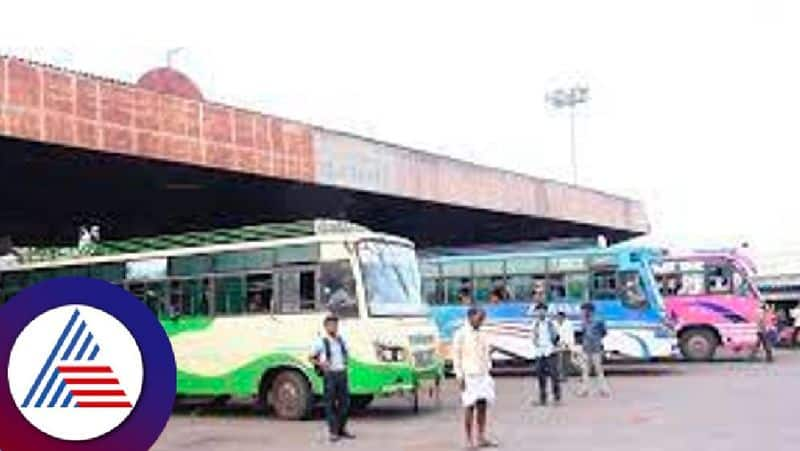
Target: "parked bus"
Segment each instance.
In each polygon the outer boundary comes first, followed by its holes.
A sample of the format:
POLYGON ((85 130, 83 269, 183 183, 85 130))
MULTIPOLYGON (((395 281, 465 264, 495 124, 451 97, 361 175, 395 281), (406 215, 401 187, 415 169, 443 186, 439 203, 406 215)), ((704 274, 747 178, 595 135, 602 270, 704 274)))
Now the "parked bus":
POLYGON ((503 252, 480 251, 470 255, 461 249, 448 256, 446 250, 426 255, 422 260, 423 296, 431 306, 433 317, 439 329, 443 355, 449 359, 449 345, 455 330, 463 324, 465 310, 471 302, 483 306, 488 314, 485 329, 490 335, 494 358, 499 364, 533 359, 530 307, 535 302, 545 302, 550 312, 563 311, 574 324, 580 342, 580 305, 592 301, 599 317, 606 321, 608 333, 603 342, 608 356, 645 360, 672 356, 676 343, 675 336, 667 320, 663 303, 650 267, 651 261, 659 255, 643 248, 591 248, 564 250, 525 250, 523 245, 515 252, 506 252, 510 248, 506 245, 503 252))
POLYGON ((437 329, 427 316, 429 308, 420 297, 420 279, 414 246, 410 241, 335 222, 316 221, 282 226, 275 225, 111 243, 99 243, 91 255, 30 264, 0 272, 0 300, 4 301, 29 285, 45 279, 63 276, 89 276, 117 284, 143 300, 160 319, 174 348, 178 369, 177 380, 178 396, 220 397, 256 397, 280 418, 299 419, 308 416, 324 385, 308 360, 311 343, 321 333, 323 317, 332 309, 342 318, 340 327, 349 345, 349 381, 355 407, 365 407, 374 397, 401 394, 413 396, 415 408, 422 390, 432 394, 443 373, 441 360, 436 357, 437 329))
POLYGON ((751 279, 754 269, 752 263, 745 257, 733 251, 709 251, 665 256, 660 264, 654 266, 657 281, 671 318, 675 321, 681 354, 688 360, 712 360, 719 346, 735 351, 752 350, 757 342, 757 316, 761 301, 759 291, 751 279))

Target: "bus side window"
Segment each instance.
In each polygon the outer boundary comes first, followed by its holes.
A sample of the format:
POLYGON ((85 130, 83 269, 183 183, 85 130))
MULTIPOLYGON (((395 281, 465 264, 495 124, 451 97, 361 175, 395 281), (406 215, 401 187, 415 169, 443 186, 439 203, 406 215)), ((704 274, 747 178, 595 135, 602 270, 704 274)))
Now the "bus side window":
POLYGON ((300 313, 300 277, 298 273, 294 271, 280 272, 279 279, 280 313, 300 313))
POLYGON ((516 301, 523 301, 523 302, 531 300, 533 295, 533 278, 527 275, 512 275, 508 277, 507 284, 507 288, 512 299, 516 301))
POLYGON ((247 296, 247 313, 267 313, 272 312, 273 298, 273 280, 271 274, 250 274, 246 276, 247 296))
POLYGON ((316 284, 317 276, 316 271, 312 270, 306 270, 301 272, 300 273, 299 287, 300 301, 300 309, 303 311, 312 311, 317 310, 317 293, 316 284))
POLYGON ((499 303, 510 300, 512 298, 511 294, 507 285, 507 281, 503 276, 492 277, 491 286, 491 291, 489 295, 489 303, 499 303))
POLYGON ((245 297, 244 278, 240 275, 228 276, 219 277, 214 280, 214 291, 215 313, 225 315, 237 315, 245 312, 245 297))
POLYGON ((474 297, 476 302, 495 304, 500 303, 509 299, 510 295, 507 288, 505 279, 501 276, 494 276, 490 277, 479 277, 475 279, 474 297))
POLYGON ((211 307, 213 298, 213 279, 206 277, 201 280, 193 280, 191 295, 192 314, 202 316, 210 316, 212 313, 211 307))
POLYGON ((685 272, 681 274, 681 280, 679 288, 678 295, 683 296, 693 296, 705 294, 704 274, 701 272, 690 271, 692 272, 685 272))
POLYGON ((422 281, 423 298, 429 305, 439 305, 444 304, 444 293, 443 282, 441 279, 433 278, 427 278, 422 281))
POLYGON ((715 294, 730 294, 732 291, 732 271, 730 267, 725 265, 706 265, 706 289, 708 293, 715 294))
POLYGON ((581 303, 586 302, 589 283, 589 277, 587 273, 571 273, 566 275, 565 280, 566 297, 568 302, 575 303, 581 303))
POLYGON ((591 299, 600 301, 607 300, 612 300, 616 299, 618 294, 617 287, 617 272, 612 270, 611 271, 605 270, 607 271, 597 271, 592 273, 591 299))
POLYGON ((547 291, 547 302, 565 302, 567 296, 567 292, 564 274, 550 274, 547 279, 546 287, 547 291))
POLYGON ((677 273, 665 273, 656 275, 656 279, 661 296, 677 296, 681 290, 682 283, 681 278, 681 274, 677 273))
POLYGON ((184 291, 183 281, 179 280, 174 280, 170 283, 169 298, 169 304, 167 310, 169 318, 176 318, 180 316, 191 314, 191 309, 187 302, 188 301, 188 297, 184 291))
POLYGON ((446 299, 446 303, 451 305, 468 304, 473 302, 473 296, 472 281, 468 278, 449 278, 444 279, 446 299))
POLYGON ((303 311, 311 311, 324 310, 324 308, 318 300, 317 279, 317 272, 315 268, 291 268, 281 272, 279 276, 280 313, 299 313, 303 311))
MULTIPOLYGON (((549 290, 548 289, 548 281, 546 277, 541 275, 531 276, 531 288, 527 295, 530 301, 537 303, 543 303, 547 302, 549 290)), ((565 293, 560 293, 559 299, 564 297, 565 293)))
POLYGON ((321 302, 318 302, 317 275, 316 269, 312 268, 304 268, 302 269, 294 268, 281 272, 278 278, 279 282, 280 310, 281 313, 299 313, 303 311, 320 311, 325 309, 321 302))
POLYGON ((491 301, 490 299, 492 288, 492 281, 490 277, 476 277, 474 283, 474 289, 473 294, 475 302, 480 302, 482 303, 491 301))
POLYGON ((170 288, 170 304, 167 315, 192 316, 207 316, 210 314, 211 282, 209 278, 193 278, 191 279, 176 279, 172 281, 170 288))
POLYGON ((458 261, 443 263, 441 266, 441 270, 444 277, 446 300, 446 304, 457 305, 464 305, 473 303, 475 299, 475 292, 472 277, 472 264, 468 262, 458 261))
POLYGON ((163 281, 153 281, 149 282, 129 282, 127 290, 132 294, 144 302, 152 312, 160 318, 169 317, 168 301, 167 296, 167 290, 163 281))

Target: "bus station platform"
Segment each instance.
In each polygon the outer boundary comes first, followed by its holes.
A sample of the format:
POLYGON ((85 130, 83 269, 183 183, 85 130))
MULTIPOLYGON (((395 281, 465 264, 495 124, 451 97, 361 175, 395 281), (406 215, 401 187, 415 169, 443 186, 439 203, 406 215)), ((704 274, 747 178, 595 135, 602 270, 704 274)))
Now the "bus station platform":
MULTIPOLYGON (((708 363, 671 362, 607 366, 613 394, 610 400, 598 397, 580 398, 574 395, 577 380, 571 379, 565 390, 566 396, 562 406, 539 407, 531 403, 536 397, 535 376, 527 372, 496 375, 497 403, 490 409, 489 430, 500 443, 500 449, 513 450, 545 449, 551 451, 590 449, 623 451, 696 449, 700 443, 704 448, 730 451, 787 450, 800 440, 800 430, 797 426, 796 404, 788 393, 795 393, 800 372, 800 351, 778 350, 775 364, 737 360, 708 363)), ((303 422, 278 422, 254 413, 251 406, 217 408, 187 407, 175 414, 153 451, 170 451, 190 448, 197 451, 252 451, 268 449, 291 451, 329 449, 404 451, 463 450, 461 407, 455 381, 449 378, 444 385, 440 408, 423 399, 421 413, 412 414, 405 399, 387 399, 374 403, 366 412, 352 419, 351 428, 358 439, 332 446, 327 442, 322 420, 303 422)))

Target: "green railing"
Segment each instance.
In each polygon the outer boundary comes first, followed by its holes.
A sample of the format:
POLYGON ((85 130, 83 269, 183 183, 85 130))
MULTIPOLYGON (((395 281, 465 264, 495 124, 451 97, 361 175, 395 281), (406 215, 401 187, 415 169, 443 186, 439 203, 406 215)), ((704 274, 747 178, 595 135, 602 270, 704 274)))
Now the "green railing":
POLYGON ((348 231, 367 231, 364 227, 343 221, 327 220, 306 220, 289 223, 267 224, 247 226, 234 228, 135 238, 117 241, 104 241, 88 244, 78 247, 54 247, 22 248, 18 250, 22 257, 22 263, 33 263, 76 258, 84 256, 103 256, 145 252, 178 248, 200 247, 213 245, 292 238, 328 233, 348 231))

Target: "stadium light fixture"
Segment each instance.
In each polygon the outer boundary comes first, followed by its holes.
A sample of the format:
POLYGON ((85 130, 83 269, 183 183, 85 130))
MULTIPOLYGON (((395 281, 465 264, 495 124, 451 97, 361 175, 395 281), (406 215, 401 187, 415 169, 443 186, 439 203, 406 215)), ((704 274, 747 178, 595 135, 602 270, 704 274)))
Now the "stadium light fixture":
POLYGON ((547 93, 545 97, 546 102, 557 109, 569 108, 570 122, 570 143, 571 159, 573 174, 573 183, 578 184, 578 175, 575 132, 575 109, 579 104, 586 103, 590 100, 590 91, 587 85, 578 84, 566 89, 559 88, 547 93))

